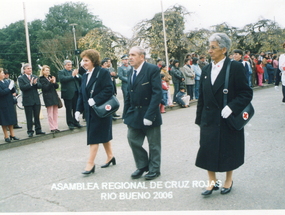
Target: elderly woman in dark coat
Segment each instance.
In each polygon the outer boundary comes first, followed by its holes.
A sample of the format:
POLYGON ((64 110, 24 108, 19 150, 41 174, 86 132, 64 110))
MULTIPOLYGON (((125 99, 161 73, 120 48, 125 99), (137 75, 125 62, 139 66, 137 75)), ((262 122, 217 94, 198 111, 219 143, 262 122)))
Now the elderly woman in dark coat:
POLYGON ((10 84, 8 81, 4 80, 5 76, 3 69, 4 68, 0 68, 0 124, 2 128, 4 135, 5 142, 6 142, 10 143, 12 139, 15 140, 19 140, 19 138, 15 137, 14 132, 13 125, 17 122, 15 109, 14 108, 14 102, 12 93, 16 92, 15 91, 14 85, 14 81, 10 81, 10 84), (7 127, 9 128, 10 133, 10 137, 8 136, 7 127))
POLYGON ((101 168, 108 167, 111 162, 114 166, 116 162, 112 152, 111 144, 110 140, 112 139, 112 116, 107 117, 103 118, 98 117, 92 108, 94 104, 100 105, 107 101, 114 93, 113 85, 109 71, 105 69, 100 67, 100 56, 98 52, 92 49, 88 49, 81 53, 81 57, 84 64, 84 68, 88 71, 83 76, 81 87, 79 94, 75 116, 75 117, 78 122, 80 113, 85 112, 86 121, 87 125, 87 143, 90 147, 90 152, 88 161, 85 170, 85 171, 81 173, 87 175, 95 172, 95 166, 94 161, 99 147, 99 143, 103 143, 107 156, 107 160, 105 165, 101 166, 101 168), (90 99, 90 93, 93 85, 95 81, 96 81, 96 85, 93 93, 90 99), (97 81, 96 77, 99 72, 99 74, 97 81))
POLYGON ((225 33, 215 33, 209 38, 210 46, 208 51, 213 62, 203 68, 200 83, 199 98, 197 106, 197 111, 195 123, 200 126, 200 146, 196 160, 196 166, 207 170, 210 184, 202 194, 206 196, 211 194, 213 190, 218 190, 219 188, 215 172, 226 172, 226 179, 220 194, 226 194, 230 192, 233 184, 233 170, 236 169, 244 163, 244 129, 238 131, 230 129, 225 120, 232 114, 237 115, 251 102, 253 93, 252 90, 248 85, 243 65, 240 62, 232 61, 230 69, 228 92, 228 104, 223 108, 223 91, 225 80, 226 67, 230 60, 226 55, 230 48, 231 41, 225 33))

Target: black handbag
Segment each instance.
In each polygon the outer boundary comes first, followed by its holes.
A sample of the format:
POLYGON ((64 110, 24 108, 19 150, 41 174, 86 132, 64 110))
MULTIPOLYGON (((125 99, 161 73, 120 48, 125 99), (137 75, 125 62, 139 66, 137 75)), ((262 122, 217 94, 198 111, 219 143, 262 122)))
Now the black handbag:
POLYGON ((61 100, 59 96, 58 97, 58 107, 59 109, 63 107, 62 101, 61 100))
MULTIPOLYGON (((110 116, 112 114, 118 110, 120 106, 120 104, 117 98, 116 98, 113 94, 109 100, 104 103, 100 105, 97 106, 96 104, 92 106, 93 111, 94 110, 98 117, 103 118, 110 116)), ((100 71, 100 69, 97 74, 96 79, 94 83, 91 91, 90 92, 90 98, 92 98, 92 95, 94 91, 95 87, 100 71)))
MULTIPOLYGON (((232 113, 227 119, 226 117, 226 122, 230 129, 235 130, 241 130, 250 120, 253 117, 254 113, 254 109, 251 103, 251 101, 244 109, 244 110, 239 113, 239 114, 235 116, 232 113)), ((230 69, 231 61, 230 61, 227 66, 226 73, 224 89, 223 91, 224 95, 224 108, 227 104, 228 84, 229 78, 229 73, 230 69)))
POLYGON ((16 96, 13 96, 13 104, 17 104, 18 103, 17 98, 16 96))

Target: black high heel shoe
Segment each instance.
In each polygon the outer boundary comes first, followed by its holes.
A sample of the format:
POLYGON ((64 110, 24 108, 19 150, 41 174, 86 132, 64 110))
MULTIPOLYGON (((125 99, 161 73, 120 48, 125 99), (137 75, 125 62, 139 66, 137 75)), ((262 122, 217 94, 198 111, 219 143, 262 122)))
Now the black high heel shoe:
POLYGON ((105 168, 110 166, 109 165, 112 163, 114 165, 116 165, 116 161, 114 156, 109 162, 104 165, 101 166, 101 168, 105 168))
POLYGON ((95 172, 95 164, 92 169, 90 171, 86 171, 82 172, 83 173, 81 174, 88 175, 95 172))
POLYGON ((16 140, 21 140, 15 136, 13 138, 10 134, 10 140, 13 140, 11 139, 16 140))
POLYGON ((230 187, 228 188, 223 187, 221 190, 221 194, 226 194, 230 192, 232 188, 233 184, 233 180, 232 183, 230 187))
POLYGON ((214 190, 219 190, 219 182, 216 182, 212 189, 211 190, 207 190, 201 193, 201 195, 206 196, 211 195, 213 190, 216 191, 214 190))
POLYGON ((8 138, 4 138, 5 140, 5 142, 10 143, 11 143, 11 140, 8 138))

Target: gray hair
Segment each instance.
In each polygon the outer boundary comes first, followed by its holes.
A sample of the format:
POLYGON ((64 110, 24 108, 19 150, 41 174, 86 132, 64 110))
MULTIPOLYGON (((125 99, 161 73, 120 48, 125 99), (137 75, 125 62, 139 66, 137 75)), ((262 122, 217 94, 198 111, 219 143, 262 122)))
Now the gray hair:
POLYGON ((28 67, 31 67, 31 65, 27 63, 28 64, 24 64, 22 68, 24 72, 24 70, 28 67))
POLYGON ((69 63, 73 64, 72 63, 72 61, 70 60, 64 60, 64 64, 63 62, 64 66, 69 63))
POLYGON ((146 57, 146 53, 144 49, 142 47, 138 46, 135 46, 130 49, 137 49, 137 50, 140 55, 144 55, 144 57, 146 57))
POLYGON ((230 49, 231 45, 231 39, 224 33, 215 33, 211 35, 209 39, 209 42, 216 42, 218 43, 220 48, 226 48, 227 50, 226 54, 225 52, 226 57, 230 49))

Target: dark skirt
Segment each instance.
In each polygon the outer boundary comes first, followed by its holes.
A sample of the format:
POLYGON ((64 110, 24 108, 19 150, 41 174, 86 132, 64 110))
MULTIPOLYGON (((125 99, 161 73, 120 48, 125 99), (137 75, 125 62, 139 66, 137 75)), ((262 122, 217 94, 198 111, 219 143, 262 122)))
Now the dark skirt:
POLYGON ((13 125, 17 123, 16 114, 14 107, 14 105, 8 105, 10 106, 2 107, 0 109, 0 125, 4 126, 13 125))
POLYGON ((108 117, 104 118, 99 118, 95 113, 92 108, 89 108, 90 113, 86 113, 87 129, 87 145, 94 144, 105 143, 110 141, 111 139, 112 141, 112 115, 108 117))

